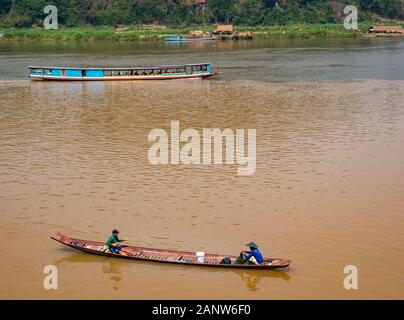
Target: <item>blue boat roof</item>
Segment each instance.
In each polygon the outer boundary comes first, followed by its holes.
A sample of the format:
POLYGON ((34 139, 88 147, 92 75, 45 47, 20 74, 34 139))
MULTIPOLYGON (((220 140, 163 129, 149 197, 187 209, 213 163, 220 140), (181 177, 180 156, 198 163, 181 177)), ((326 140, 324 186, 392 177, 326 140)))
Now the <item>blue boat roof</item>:
POLYGON ((105 67, 63 67, 41 66, 28 66, 28 69, 59 69, 80 70, 137 70, 152 69, 173 68, 182 68, 186 67, 199 66, 210 65, 210 63, 196 63, 196 64, 174 65, 165 65, 157 67, 109 67, 111 68, 105 67))

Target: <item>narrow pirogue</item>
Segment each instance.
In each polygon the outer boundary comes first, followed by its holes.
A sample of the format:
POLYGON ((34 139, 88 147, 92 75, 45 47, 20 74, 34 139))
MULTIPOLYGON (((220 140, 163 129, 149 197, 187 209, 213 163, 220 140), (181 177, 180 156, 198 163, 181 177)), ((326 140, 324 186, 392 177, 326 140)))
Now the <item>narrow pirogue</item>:
POLYGON ((258 269, 276 269, 288 267, 291 262, 289 259, 278 259, 270 258, 264 259, 263 263, 259 265, 251 264, 240 264, 236 262, 237 257, 235 256, 212 254, 206 254, 203 263, 197 262, 195 252, 190 252, 148 248, 122 245, 124 254, 111 253, 105 243, 101 242, 91 241, 67 237, 59 231, 56 236, 51 238, 67 246, 87 253, 100 255, 104 256, 156 262, 178 264, 194 266, 207 266, 212 267, 235 268, 258 269), (230 258, 232 264, 221 264, 222 259, 226 257, 230 258))
POLYGON ((218 74, 218 72, 213 72, 210 63, 202 63, 200 64, 195 64, 175 65, 155 67, 142 67, 102 68, 90 68, 60 67, 38 66, 28 66, 30 79, 43 80, 76 81, 98 81, 121 80, 165 80, 180 79, 207 78, 218 74))

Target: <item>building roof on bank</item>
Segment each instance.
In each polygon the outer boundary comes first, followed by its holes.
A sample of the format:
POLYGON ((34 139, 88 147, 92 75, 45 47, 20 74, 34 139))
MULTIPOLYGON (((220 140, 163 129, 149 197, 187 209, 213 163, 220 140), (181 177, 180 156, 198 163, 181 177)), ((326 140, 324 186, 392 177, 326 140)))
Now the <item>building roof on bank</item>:
POLYGON ((371 30, 373 30, 377 32, 404 32, 404 28, 403 30, 401 26, 392 25, 394 26, 372 26, 368 29, 371 30))

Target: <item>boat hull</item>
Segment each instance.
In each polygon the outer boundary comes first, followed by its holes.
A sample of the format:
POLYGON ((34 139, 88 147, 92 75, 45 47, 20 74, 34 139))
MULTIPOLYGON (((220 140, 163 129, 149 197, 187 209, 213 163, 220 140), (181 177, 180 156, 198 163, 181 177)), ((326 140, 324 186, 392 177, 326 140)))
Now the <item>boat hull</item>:
POLYGON ((62 81, 123 81, 121 80, 131 81, 160 80, 158 81, 165 80, 192 79, 196 79, 201 78, 199 79, 208 78, 214 76, 218 74, 218 72, 213 72, 215 73, 203 74, 180 75, 176 76, 121 76, 99 77, 78 77, 56 76, 32 75, 29 77, 34 80, 41 80, 62 81))
POLYGON ((71 81, 132 81, 136 80, 140 81, 151 80, 166 80, 208 78, 219 74, 213 71, 209 63, 202 63, 200 64, 171 65, 155 67, 124 67, 118 68, 114 67, 108 68, 93 68, 85 67, 81 68, 73 67, 28 66, 30 78, 34 80, 71 81))
POLYGON ((254 269, 265 269, 263 270, 286 268, 291 263, 291 259, 265 259, 263 264, 258 265, 252 264, 239 264, 235 263, 229 264, 220 264, 220 262, 224 257, 228 257, 234 262, 237 258, 236 256, 209 254, 205 254, 205 263, 198 263, 195 258, 195 252, 189 252, 181 251, 129 246, 123 246, 122 250, 124 254, 119 254, 110 252, 104 243, 67 237, 61 233, 58 233, 56 237, 50 237, 54 240, 69 247, 86 253, 103 256, 117 258, 144 261, 177 264, 195 266, 231 268, 254 269))
POLYGON ((192 42, 209 41, 213 41, 216 39, 212 38, 166 38, 165 41, 172 42, 192 42))

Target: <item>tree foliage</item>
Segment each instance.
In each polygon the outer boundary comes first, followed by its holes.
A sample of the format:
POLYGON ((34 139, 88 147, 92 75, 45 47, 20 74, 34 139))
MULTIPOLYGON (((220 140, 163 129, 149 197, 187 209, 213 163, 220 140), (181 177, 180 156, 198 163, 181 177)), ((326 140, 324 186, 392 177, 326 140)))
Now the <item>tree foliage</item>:
MULTIPOLYGON (((170 25, 185 25, 201 23, 202 7, 194 0, 0 0, 0 25, 8 27, 28 27, 34 25, 41 25, 45 15, 42 10, 46 5, 53 4, 58 7, 60 24, 67 26, 94 25, 115 25, 124 24, 128 25, 156 23, 170 25)), ((370 17, 370 13, 390 18, 403 19, 404 0, 336 0, 332 1, 322 0, 206 0, 206 19, 208 23, 228 23, 252 25, 286 25, 292 23, 329 23, 338 22, 341 17, 343 7, 348 4, 353 4, 357 6, 361 16, 370 17)))

